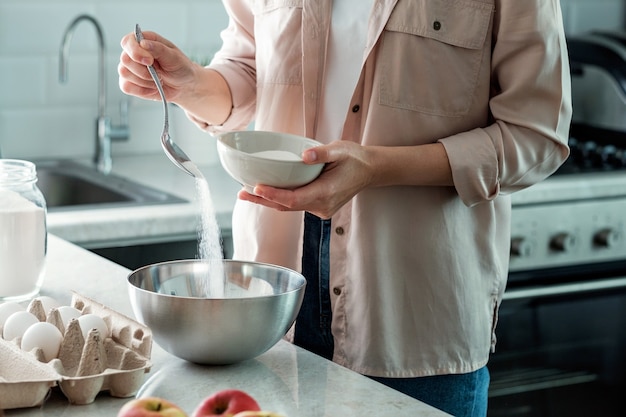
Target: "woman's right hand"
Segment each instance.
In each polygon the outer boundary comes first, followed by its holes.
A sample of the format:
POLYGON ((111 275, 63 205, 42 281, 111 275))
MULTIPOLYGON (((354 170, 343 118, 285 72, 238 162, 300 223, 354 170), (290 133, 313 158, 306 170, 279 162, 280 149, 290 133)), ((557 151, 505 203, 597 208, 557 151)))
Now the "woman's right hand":
POLYGON ((193 85, 196 78, 196 72, 203 69, 200 65, 192 61, 173 43, 154 32, 146 31, 140 45, 136 40, 134 33, 128 34, 121 39, 122 50, 118 67, 119 81, 119 87, 124 93, 151 100, 160 100, 160 96, 147 68, 148 65, 153 65, 161 81, 167 100, 171 102, 184 101, 184 95, 192 92, 188 90, 189 86, 193 85))
POLYGON ((122 37, 121 45, 123 49, 118 67, 120 89, 127 94, 150 100, 161 100, 160 95, 147 68, 148 65, 153 65, 162 84, 167 101, 178 105, 186 111, 191 120, 204 129, 211 125, 219 125, 226 120, 232 110, 232 102, 230 89, 226 81, 217 71, 203 67, 190 59, 173 43, 154 32, 146 31, 142 43, 137 43, 134 32, 122 37))

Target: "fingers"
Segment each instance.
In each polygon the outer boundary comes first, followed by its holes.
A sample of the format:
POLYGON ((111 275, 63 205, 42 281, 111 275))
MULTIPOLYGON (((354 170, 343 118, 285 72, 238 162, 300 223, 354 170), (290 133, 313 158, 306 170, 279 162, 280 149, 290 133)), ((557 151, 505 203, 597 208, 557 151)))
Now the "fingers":
MULTIPOLYGON (((145 44, 153 41, 144 40, 141 45, 137 42, 133 32, 123 37, 121 41, 122 51, 118 65, 119 87, 123 93, 135 96, 154 100, 160 97, 153 80, 147 68, 147 65, 153 65, 155 61, 150 51, 144 48, 145 44)), ((146 32, 145 35, 147 39, 155 38, 157 35, 152 32, 146 32)))
POLYGON ((313 164, 334 162, 342 158, 347 153, 349 153, 349 146, 353 145, 344 141, 337 141, 330 144, 307 149, 301 154, 303 161, 307 164, 313 164))
POLYGON ((283 211, 287 211, 288 208, 281 204, 276 203, 254 194, 249 193, 243 189, 238 192, 238 199, 242 200, 272 208, 276 210, 283 211))
MULTIPOLYGON (((147 44, 162 44, 170 48, 174 48, 175 44, 157 33, 152 31, 142 31, 143 37, 147 42, 147 44)), ((131 35, 135 40, 134 33, 133 32, 131 35)))
POLYGON ((319 163, 319 150, 314 149, 316 148, 306 149, 302 154, 302 158, 304 163, 307 164, 314 164, 319 163))
POLYGON ((130 33, 123 37, 120 43, 123 51, 123 55, 126 54, 131 60, 144 66, 151 65, 154 63, 154 58, 151 52, 149 51, 150 47, 150 41, 146 39, 139 44, 136 40, 134 33, 130 33))
POLYGON ((148 70, 147 66, 134 61, 124 52, 122 52, 118 66, 118 72, 119 76, 130 82, 135 83, 140 86, 147 87, 153 84, 151 76, 148 70))
POLYGON ((129 83, 138 85, 140 87, 149 87, 151 78, 146 66, 154 64, 154 59, 151 54, 137 43, 133 34, 128 34, 122 39, 121 44, 123 49, 120 57, 120 61, 118 65, 118 74, 124 80, 119 80, 129 83))
POLYGON ((122 52, 118 66, 119 83, 119 87, 122 92, 144 98, 153 99, 159 94, 150 75, 146 66, 137 63, 131 60, 129 56, 122 52))
POLYGON ((154 85, 147 87, 143 87, 137 84, 128 81, 121 77, 119 79, 119 87, 122 92, 126 94, 146 99, 153 100, 159 100, 160 96, 158 91, 154 85))
POLYGON ((299 201, 298 194, 295 190, 291 190, 276 188, 264 185, 257 185, 254 189, 254 193, 255 197, 259 198, 281 207, 286 210, 302 210, 302 202, 299 201))
POLYGON ((329 206, 315 196, 319 194, 315 191, 303 191, 303 188, 292 190, 280 189, 263 185, 257 185, 254 189, 254 194, 249 193, 244 190, 240 190, 238 194, 238 198, 249 202, 261 205, 281 211, 308 211, 321 218, 330 218, 334 213, 338 207, 329 206))

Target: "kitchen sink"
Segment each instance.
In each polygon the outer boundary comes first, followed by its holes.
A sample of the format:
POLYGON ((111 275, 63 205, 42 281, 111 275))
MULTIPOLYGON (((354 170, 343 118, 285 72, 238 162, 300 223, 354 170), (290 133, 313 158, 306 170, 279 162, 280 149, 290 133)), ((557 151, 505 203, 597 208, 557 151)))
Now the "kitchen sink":
POLYGON ((180 203, 186 200, 170 194, 113 174, 104 174, 98 171, 93 167, 66 160, 52 160, 50 161, 35 161, 38 179, 37 185, 45 197, 49 211, 77 210, 145 205, 180 203))

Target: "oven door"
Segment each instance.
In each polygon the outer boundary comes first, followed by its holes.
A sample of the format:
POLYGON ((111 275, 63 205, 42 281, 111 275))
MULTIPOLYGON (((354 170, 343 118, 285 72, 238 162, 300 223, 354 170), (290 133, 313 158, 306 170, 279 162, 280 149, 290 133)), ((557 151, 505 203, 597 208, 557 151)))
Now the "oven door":
POLYGON ((569 268, 561 268, 557 271, 538 271, 510 275, 508 288, 501 306, 497 331, 498 343, 489 365, 492 378, 489 396, 489 417, 513 416, 517 417, 540 416, 623 416, 626 409, 626 265, 619 263, 601 268, 597 266, 569 268))

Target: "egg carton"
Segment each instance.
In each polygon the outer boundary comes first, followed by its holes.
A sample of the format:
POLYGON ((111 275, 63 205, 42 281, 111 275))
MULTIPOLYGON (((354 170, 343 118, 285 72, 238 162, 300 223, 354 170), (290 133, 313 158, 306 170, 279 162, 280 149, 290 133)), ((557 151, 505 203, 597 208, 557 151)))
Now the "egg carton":
POLYGON ((0 338, 0 410, 38 406, 44 403, 52 389, 59 389, 71 404, 88 404, 94 402, 99 392, 108 391, 111 396, 125 398, 135 395, 151 367, 152 334, 149 328, 91 299, 73 292, 71 306, 81 311, 81 314, 95 314, 101 317, 107 325, 109 334, 102 336, 97 329, 91 329, 85 339, 76 319, 72 319, 65 330, 57 310, 53 309, 46 313, 40 301, 35 299, 28 305, 28 311, 36 315, 40 321, 47 321, 58 327, 64 335, 58 357, 46 363, 41 348, 27 352, 21 349, 19 338, 9 341, 0 338))

